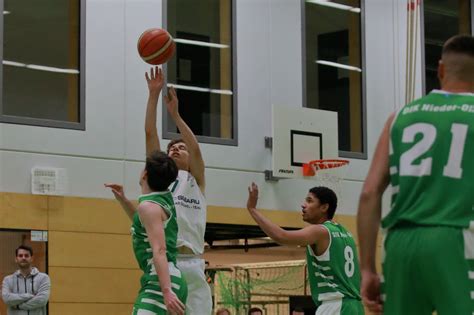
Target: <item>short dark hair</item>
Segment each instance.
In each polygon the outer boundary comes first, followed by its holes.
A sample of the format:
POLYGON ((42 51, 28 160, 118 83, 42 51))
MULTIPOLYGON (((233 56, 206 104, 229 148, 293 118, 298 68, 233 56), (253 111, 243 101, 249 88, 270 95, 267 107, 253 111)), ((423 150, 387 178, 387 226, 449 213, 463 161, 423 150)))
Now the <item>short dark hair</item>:
POLYGON ((464 54, 474 58, 474 37, 467 35, 456 35, 447 40, 444 45, 442 51, 442 55, 451 53, 464 54))
POLYGON ((168 188, 170 184, 176 180, 178 172, 178 169, 174 160, 169 157, 166 153, 159 151, 154 151, 146 158, 146 162, 145 169, 147 172, 147 182, 149 187, 154 191, 164 191, 168 188))
POLYGON ((177 143, 185 143, 183 139, 179 138, 178 139, 174 139, 169 142, 167 146, 167 152, 168 154, 170 150, 173 145, 177 143))
POLYGON ((321 204, 328 204, 328 209, 327 213, 328 219, 332 219, 334 216, 337 206, 337 197, 334 191, 327 187, 322 186, 318 186, 310 189, 309 192, 313 194, 316 198, 318 198, 321 204))
POLYGON ((254 312, 261 312, 263 315, 263 313, 262 309, 261 309, 257 307, 253 307, 249 309, 248 314, 249 315, 250 315, 254 312))
POLYGON ((18 256, 19 249, 20 250, 24 250, 29 252, 30 256, 33 256, 33 251, 31 247, 24 245, 20 245, 15 251, 15 255, 18 256))

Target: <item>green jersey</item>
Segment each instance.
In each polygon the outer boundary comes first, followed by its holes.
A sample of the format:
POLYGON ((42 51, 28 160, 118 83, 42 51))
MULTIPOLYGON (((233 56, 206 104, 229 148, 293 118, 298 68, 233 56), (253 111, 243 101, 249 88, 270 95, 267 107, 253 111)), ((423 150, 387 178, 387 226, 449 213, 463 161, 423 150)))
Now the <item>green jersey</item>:
POLYGON ((466 93, 452 93, 436 90, 426 96, 407 105, 399 111, 392 124, 390 135, 390 179, 392 191, 391 211, 382 221, 383 228, 392 228, 398 225, 444 226, 466 228, 474 224, 474 94, 466 93))
POLYGON ((317 257, 311 246, 307 246, 307 262, 310 286, 313 301, 318 305, 325 301, 347 298, 360 300, 360 272, 357 251, 354 239, 350 232, 338 223, 327 221, 322 225, 328 229, 330 239, 328 249, 321 255, 317 257))
MULTIPOLYGON (((178 275, 173 272, 176 263, 177 249, 176 245, 177 241, 178 227, 176 217, 176 212, 171 192, 167 191, 165 192, 157 192, 145 195, 139 196, 139 203, 146 202, 151 202, 159 205, 162 207, 169 217, 163 224, 166 244, 166 251, 167 259, 170 264, 170 273, 172 281, 173 277, 178 275)), ((144 273, 141 280, 142 286, 151 281, 158 281, 158 279, 153 262, 153 253, 149 242, 147 233, 139 218, 138 212, 134 214, 131 230, 134 253, 140 268, 144 273)))

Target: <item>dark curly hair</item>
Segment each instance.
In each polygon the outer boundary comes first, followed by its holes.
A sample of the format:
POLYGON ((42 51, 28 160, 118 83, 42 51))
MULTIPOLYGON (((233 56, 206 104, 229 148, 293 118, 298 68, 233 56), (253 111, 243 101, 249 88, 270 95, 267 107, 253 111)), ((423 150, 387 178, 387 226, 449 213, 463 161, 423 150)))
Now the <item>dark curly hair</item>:
POLYGON ((313 194, 316 198, 318 198, 321 204, 328 204, 328 209, 327 213, 328 219, 332 219, 334 216, 337 206, 337 197, 334 191, 329 188, 322 186, 318 186, 310 189, 309 192, 313 194))

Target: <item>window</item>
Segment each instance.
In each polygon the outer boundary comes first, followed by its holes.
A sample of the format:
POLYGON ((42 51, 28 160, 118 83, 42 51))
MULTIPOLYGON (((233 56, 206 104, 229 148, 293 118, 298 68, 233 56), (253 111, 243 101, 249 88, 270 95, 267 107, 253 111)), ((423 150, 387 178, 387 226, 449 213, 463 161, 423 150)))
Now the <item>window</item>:
POLYGON ((428 93, 432 90, 441 88, 437 77, 437 72, 438 62, 441 56, 442 48, 445 41, 451 37, 458 34, 471 34, 471 0, 423 0, 424 26, 424 40, 425 74, 425 92, 428 93))
MULTIPOLYGON (((182 117, 202 142, 230 144, 237 144, 235 95, 233 89, 234 76, 232 64, 233 56, 233 35, 232 0, 202 0, 198 1, 178 0, 168 0, 166 4, 167 22, 166 28, 175 39, 176 43, 176 55, 168 62, 166 71, 168 83, 176 88, 180 104, 179 110, 182 117)), ((169 138, 178 132, 171 118, 166 113, 164 125, 164 137, 169 138)))
POLYGON ((365 141, 365 119, 363 95, 363 72, 361 43, 363 39, 361 25, 362 13, 360 0, 339 0, 335 1, 308 0, 304 2, 304 49, 303 68, 305 72, 305 86, 304 91, 305 107, 338 112, 338 137, 340 156, 366 158, 365 141))
POLYGON ((84 57, 80 45, 83 32, 81 28, 81 4, 86 0, 22 0, 3 0, 3 35, 2 39, 3 45, 1 75, 1 86, 0 121, 14 123, 76 129, 83 129, 85 125, 84 118, 84 98, 80 91, 84 77, 83 73, 84 57))

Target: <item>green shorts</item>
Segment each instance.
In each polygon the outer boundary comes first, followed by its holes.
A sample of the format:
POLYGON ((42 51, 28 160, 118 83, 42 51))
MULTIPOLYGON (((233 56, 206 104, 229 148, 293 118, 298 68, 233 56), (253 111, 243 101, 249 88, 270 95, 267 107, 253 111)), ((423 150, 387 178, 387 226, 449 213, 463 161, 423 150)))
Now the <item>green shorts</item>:
POLYGON ((384 315, 430 315, 435 311, 440 315, 474 315, 474 230, 464 230, 460 228, 438 226, 434 227, 416 227, 412 226, 397 228, 389 231, 384 243, 385 251, 385 256, 383 264, 383 283, 384 315))
MULTIPOLYGON (((135 301, 133 309, 132 315, 164 315, 168 314, 166 308, 161 290, 158 283, 152 282, 145 285, 140 289, 139 294, 135 301)), ((177 296, 183 304, 186 304, 187 292, 187 285, 184 278, 178 278, 172 277, 172 283, 173 291, 177 296)))

